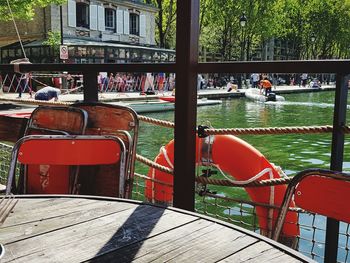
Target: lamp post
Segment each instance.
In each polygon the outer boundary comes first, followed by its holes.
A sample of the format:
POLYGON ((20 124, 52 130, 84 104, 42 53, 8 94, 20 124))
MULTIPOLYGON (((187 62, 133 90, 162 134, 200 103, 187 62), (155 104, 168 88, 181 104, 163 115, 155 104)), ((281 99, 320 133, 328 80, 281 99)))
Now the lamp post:
POLYGON ((241 61, 244 61, 244 56, 245 42, 244 29, 247 23, 247 18, 244 12, 243 12, 241 17, 240 18, 239 22, 242 29, 241 38, 241 61))
POLYGON ((314 44, 315 46, 316 37, 314 33, 312 33, 310 37, 311 43, 312 41, 311 52, 312 56, 311 59, 315 59, 314 44))
POLYGON ((60 44, 63 45, 63 17, 62 6, 61 4, 59 8, 60 18, 60 44))
MULTIPOLYGON (((244 29, 248 21, 246 16, 244 12, 242 12, 242 14, 239 20, 240 25, 242 29, 241 34, 241 49, 240 60, 243 61, 245 60, 245 42, 244 29)), ((242 84, 241 79, 241 74, 239 74, 238 81, 238 88, 241 88, 242 84)), ((245 75, 244 73, 244 77, 245 79, 245 75)))

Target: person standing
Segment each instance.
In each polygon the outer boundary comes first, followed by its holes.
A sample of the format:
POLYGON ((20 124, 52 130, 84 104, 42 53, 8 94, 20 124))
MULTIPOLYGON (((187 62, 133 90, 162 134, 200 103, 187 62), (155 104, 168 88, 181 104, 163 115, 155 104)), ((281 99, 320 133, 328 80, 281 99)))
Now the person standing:
POLYGON ((251 75, 251 76, 253 88, 258 88, 259 83, 260 79, 260 77, 258 73, 254 73, 252 74, 251 75))
POLYGON ((305 87, 307 83, 308 75, 307 73, 303 73, 301 76, 301 83, 303 87, 305 87))

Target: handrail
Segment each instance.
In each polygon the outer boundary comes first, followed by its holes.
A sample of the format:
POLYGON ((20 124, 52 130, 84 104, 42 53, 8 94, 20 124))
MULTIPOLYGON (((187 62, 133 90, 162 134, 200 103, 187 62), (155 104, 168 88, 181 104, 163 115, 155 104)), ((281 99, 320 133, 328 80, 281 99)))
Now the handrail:
MULTIPOLYGON (((14 72, 15 68, 21 72, 61 71, 78 72, 84 74, 84 101, 98 101, 97 76, 99 72, 155 72, 176 73, 177 98, 175 105, 175 136, 176 142, 175 149, 175 160, 174 203, 177 207, 190 210, 194 210, 194 178, 190 176, 195 169, 194 155, 195 151, 195 133, 196 111, 195 101, 197 97, 196 82, 198 73, 249 73, 253 72, 276 73, 333 73, 337 75, 335 98, 331 163, 331 170, 341 171, 342 167, 344 148, 344 127, 347 105, 348 83, 350 71, 350 60, 326 60, 304 61, 279 61, 249 62, 205 63, 198 63, 198 59, 193 55, 194 49, 190 46, 198 44, 191 34, 196 30, 196 22, 192 22, 194 9, 198 8, 198 0, 178 0, 178 10, 182 10, 181 22, 191 26, 187 28, 180 26, 177 35, 181 36, 180 30, 184 31, 185 38, 178 42, 177 63, 141 64, 30 64, 0 65, 0 72, 14 72), (192 51, 187 53, 187 49, 192 51)), ((328 219, 327 224, 326 247, 325 262, 336 262, 338 242, 339 222, 328 219)))
MULTIPOLYGON (((198 73, 216 73, 220 72, 225 73, 250 73, 254 72, 271 73, 344 73, 342 74, 350 73, 350 60, 315 60, 289 61, 254 61, 240 62, 236 61, 232 62, 202 62, 197 64, 195 68, 198 73)), ((176 63, 130 63, 128 64, 20 64, 19 68, 21 72, 38 71, 61 71, 84 72, 88 71, 105 72, 159 72, 174 73, 176 70, 176 63)), ((14 64, 0 64, 0 71, 14 71, 14 64)))

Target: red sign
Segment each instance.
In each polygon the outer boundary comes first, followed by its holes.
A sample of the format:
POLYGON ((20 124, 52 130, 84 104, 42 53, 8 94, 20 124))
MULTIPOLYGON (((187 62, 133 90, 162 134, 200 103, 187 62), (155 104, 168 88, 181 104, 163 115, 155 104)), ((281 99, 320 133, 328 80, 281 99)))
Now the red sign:
POLYGON ((60 45, 60 59, 64 60, 67 59, 68 59, 68 46, 64 45, 60 45))

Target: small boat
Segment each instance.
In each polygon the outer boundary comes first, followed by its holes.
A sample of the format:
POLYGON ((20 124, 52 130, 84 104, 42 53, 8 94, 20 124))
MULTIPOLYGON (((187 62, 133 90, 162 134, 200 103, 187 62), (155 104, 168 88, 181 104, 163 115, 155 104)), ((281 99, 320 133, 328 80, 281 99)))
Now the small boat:
POLYGON ((175 96, 166 96, 162 97, 159 97, 160 100, 171 102, 175 102, 175 96))
MULTIPOLYGON (((162 99, 158 100, 152 101, 143 101, 121 102, 114 102, 110 103, 110 104, 127 106, 132 108, 133 109, 138 113, 155 112, 170 111, 175 110, 175 101, 171 102, 169 101, 165 101, 162 99)), ((197 100, 197 106, 201 106, 216 105, 220 104, 223 102, 220 100, 209 100, 205 98, 202 98, 197 100)), ((173 97, 163 97, 166 98, 175 98, 173 97)))
POLYGON ((250 99, 262 102, 275 101, 285 101, 285 99, 283 96, 277 95, 276 94, 272 92, 268 94, 268 96, 261 94, 259 89, 250 88, 245 91, 245 96, 250 99))

